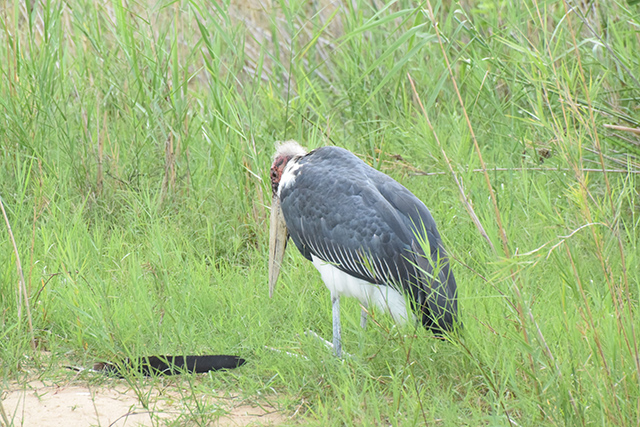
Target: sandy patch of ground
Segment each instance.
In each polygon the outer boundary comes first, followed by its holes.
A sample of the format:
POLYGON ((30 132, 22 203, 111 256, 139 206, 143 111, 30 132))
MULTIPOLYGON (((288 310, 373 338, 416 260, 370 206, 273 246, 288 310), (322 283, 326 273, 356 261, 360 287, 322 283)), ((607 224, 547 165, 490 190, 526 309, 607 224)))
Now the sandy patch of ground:
POLYGON ((155 388, 138 389, 149 401, 148 409, 141 404, 135 391, 125 381, 115 381, 107 385, 73 384, 60 385, 46 384, 40 381, 31 381, 21 385, 15 384, 1 396, 3 405, 7 416, 14 426, 63 427, 108 426, 155 426, 175 423, 179 425, 194 425, 197 418, 203 424, 218 426, 275 425, 285 423, 288 419, 268 405, 255 406, 249 405, 236 398, 208 396, 200 403, 206 406, 205 410, 194 416, 195 402, 184 397, 175 386, 163 388, 160 392, 155 388))

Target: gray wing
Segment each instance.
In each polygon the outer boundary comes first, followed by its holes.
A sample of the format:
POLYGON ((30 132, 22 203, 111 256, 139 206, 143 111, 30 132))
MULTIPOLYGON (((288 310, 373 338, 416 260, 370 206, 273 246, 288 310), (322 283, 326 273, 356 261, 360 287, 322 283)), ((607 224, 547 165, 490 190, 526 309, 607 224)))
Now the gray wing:
POLYGON ((301 160, 294 183, 281 190, 281 203, 288 231, 295 245, 306 258, 311 260, 312 255, 332 264, 348 274, 373 283, 391 286, 410 295, 414 310, 422 311, 422 323, 431 329, 450 330, 457 312, 456 284, 434 220, 425 205, 404 187, 391 178, 370 167, 349 152, 337 147, 325 147, 311 152, 301 160), (425 250, 431 254, 425 257, 425 250))

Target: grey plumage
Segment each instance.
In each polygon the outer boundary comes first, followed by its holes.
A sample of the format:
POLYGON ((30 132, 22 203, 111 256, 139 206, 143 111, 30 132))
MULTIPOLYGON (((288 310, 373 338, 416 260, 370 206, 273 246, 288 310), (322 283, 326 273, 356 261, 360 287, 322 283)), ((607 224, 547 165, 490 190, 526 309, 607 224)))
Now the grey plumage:
POLYGON ((294 162, 296 167, 289 169, 294 178, 275 186, 290 237, 305 258, 312 260, 312 255, 334 265, 343 272, 373 284, 392 287, 409 295, 413 310, 419 314, 423 325, 437 333, 452 330, 457 318, 457 295, 456 282, 434 220, 426 206, 406 188, 388 176, 372 168, 348 151, 338 147, 321 147, 305 155, 288 158, 285 162, 294 162))

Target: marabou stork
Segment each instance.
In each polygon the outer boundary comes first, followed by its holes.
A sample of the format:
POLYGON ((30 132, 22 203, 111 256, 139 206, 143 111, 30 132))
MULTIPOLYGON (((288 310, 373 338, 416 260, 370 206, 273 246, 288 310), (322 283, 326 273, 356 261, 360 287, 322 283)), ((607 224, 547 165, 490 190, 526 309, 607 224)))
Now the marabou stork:
POLYGON ((273 195, 270 224, 269 293, 273 295, 289 236, 303 256, 314 264, 331 293, 333 322, 333 345, 336 356, 341 358, 341 339, 339 309, 339 296, 356 297, 363 306, 361 322, 363 328, 366 324, 366 308, 372 305, 390 313, 396 323, 402 324, 415 319, 414 314, 406 309, 407 299, 425 327, 439 335, 453 329, 457 322, 457 293, 455 279, 434 220, 426 206, 406 188, 390 177, 376 170, 345 149, 333 146, 322 147, 308 152, 294 140, 277 144, 270 173, 273 195))

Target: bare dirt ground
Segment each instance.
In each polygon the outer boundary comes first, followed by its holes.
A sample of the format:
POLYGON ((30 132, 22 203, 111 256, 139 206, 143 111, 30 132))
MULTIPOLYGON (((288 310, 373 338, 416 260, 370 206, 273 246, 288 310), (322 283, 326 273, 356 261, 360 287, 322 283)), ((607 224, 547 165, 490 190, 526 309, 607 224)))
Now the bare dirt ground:
MULTIPOLYGON (((122 380, 105 385, 76 384, 70 383, 62 385, 48 384, 41 381, 31 381, 25 384, 13 384, 1 398, 7 416, 14 426, 60 427, 119 426, 195 425, 198 419, 200 425, 227 426, 257 426, 280 425, 289 420, 269 405, 251 405, 235 397, 208 397, 202 402, 210 412, 204 411, 206 415, 195 415, 176 386, 165 387, 161 389, 146 387, 136 390, 150 402, 147 409, 141 403, 135 390, 122 380)), ((191 400, 192 407, 196 404, 191 400)))

